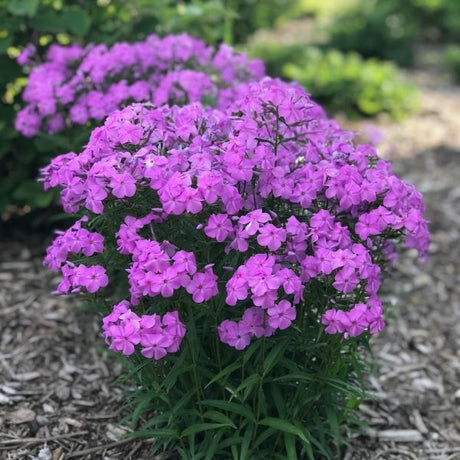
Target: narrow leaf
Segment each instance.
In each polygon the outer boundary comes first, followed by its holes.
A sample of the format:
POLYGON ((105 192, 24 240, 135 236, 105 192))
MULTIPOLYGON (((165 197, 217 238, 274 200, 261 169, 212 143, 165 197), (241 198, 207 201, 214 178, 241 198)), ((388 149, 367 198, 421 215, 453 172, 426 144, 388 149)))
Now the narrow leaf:
POLYGON ((310 443, 309 442, 302 430, 297 427, 291 423, 283 419, 270 417, 267 417, 262 420, 259 423, 262 425, 268 426, 287 433, 292 434, 298 437, 306 443, 310 443))
POLYGON ((263 375, 266 376, 276 365, 283 357, 284 352, 288 344, 288 340, 284 340, 279 343, 275 346, 272 349, 267 356, 264 363, 263 370, 264 370, 263 375))
POLYGON ((209 430, 213 430, 221 428, 225 428, 231 426, 231 425, 219 423, 199 423, 201 424, 196 424, 189 427, 182 431, 181 436, 179 437, 183 438, 201 432, 209 430))
POLYGON ((253 422, 255 421, 254 415, 252 411, 248 406, 234 402, 218 400, 206 400, 202 402, 202 405, 210 406, 216 408, 226 411, 238 414, 249 420, 253 422))

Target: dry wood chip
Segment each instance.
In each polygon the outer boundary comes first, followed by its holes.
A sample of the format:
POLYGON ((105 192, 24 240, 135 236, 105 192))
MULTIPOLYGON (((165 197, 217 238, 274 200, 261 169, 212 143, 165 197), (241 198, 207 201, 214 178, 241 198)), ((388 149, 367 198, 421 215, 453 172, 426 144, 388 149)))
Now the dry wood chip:
POLYGON ((415 426, 422 434, 426 434, 428 433, 428 429, 426 426, 420 413, 417 409, 413 409, 413 422, 415 426))
POLYGON ((20 424, 29 422, 34 420, 36 416, 35 412, 33 410, 26 408, 20 408, 16 410, 7 414, 7 421, 11 424, 20 424))
POLYGON ((0 393, 0 404, 9 404, 12 400, 11 398, 6 395, 2 393, 0 393))
POLYGON ((407 442, 423 442, 423 435, 418 430, 404 429, 398 429, 400 430, 394 429, 396 430, 386 430, 378 431, 377 434, 378 439, 383 441, 402 442, 402 443, 407 442))
POLYGON ((75 419, 68 417, 66 419, 65 417, 62 421, 68 425, 73 426, 80 429, 83 424, 79 421, 75 419))
POLYGON ((76 405, 77 405, 85 407, 93 407, 96 403, 93 401, 85 400, 81 399, 79 400, 77 399, 72 402, 76 405))
POLYGON ((34 380, 40 377, 41 375, 41 373, 36 371, 32 372, 28 372, 19 374, 13 374, 12 378, 15 380, 24 382, 34 380))
POLYGON ((64 451, 62 446, 58 447, 53 453, 52 458, 52 460, 63 460, 64 458, 64 451))

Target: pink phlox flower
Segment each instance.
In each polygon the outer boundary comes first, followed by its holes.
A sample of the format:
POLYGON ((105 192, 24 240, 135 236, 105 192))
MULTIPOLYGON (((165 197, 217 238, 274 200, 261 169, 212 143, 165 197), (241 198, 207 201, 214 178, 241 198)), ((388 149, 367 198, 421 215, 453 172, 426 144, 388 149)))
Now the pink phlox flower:
POLYGON ((222 201, 224 204, 226 212, 230 215, 236 214, 243 208, 244 201, 237 188, 230 185, 226 185, 223 190, 222 195, 222 201))
POLYGON ((211 269, 204 272, 198 272, 194 274, 192 280, 186 287, 187 292, 192 295, 193 301, 196 303, 201 303, 208 300, 214 296, 218 294, 217 281, 217 277, 211 269))
POLYGON ((87 232, 86 239, 83 245, 82 250, 83 254, 88 257, 93 255, 97 253, 102 253, 104 250, 104 237, 100 233, 94 232, 87 232))
POLYGON ((168 352, 167 348, 171 346, 174 340, 169 334, 165 334, 164 332, 159 332, 161 333, 147 334, 143 337, 143 347, 141 350, 141 354, 146 358, 152 359, 159 360, 166 356, 168 352))
POLYGON ((237 350, 242 350, 247 347, 250 343, 251 339, 251 334, 247 332, 244 332, 244 326, 242 329, 241 325, 233 321, 228 320, 224 320, 218 328, 218 333, 221 341, 231 346, 237 350))
POLYGON ((323 248, 318 248, 315 252, 315 257, 318 262, 318 268, 323 274, 327 275, 331 274, 334 269, 334 254, 331 250, 323 248))
POLYGON ((334 223, 334 217, 329 211, 325 210, 320 210, 315 214, 311 216, 310 222, 310 226, 313 228, 318 229, 322 232, 328 232, 332 230, 334 223))
POLYGON ((118 322, 122 314, 126 313, 130 307, 130 303, 126 300, 124 300, 116 304, 112 308, 112 312, 108 315, 103 318, 103 330, 107 330, 109 326, 118 322))
POLYGON ((102 214, 104 207, 102 202, 108 195, 105 189, 94 182, 87 184, 88 186, 86 190, 87 196, 86 194, 85 204, 86 208, 96 214, 102 214))
POLYGON ((343 311, 334 309, 328 309, 323 315, 321 320, 322 324, 326 325, 325 332, 331 334, 344 333, 345 327, 342 320, 344 313, 343 311))
POLYGON ((268 323, 271 327, 275 329, 279 329, 283 330, 288 328, 296 318, 296 311, 294 307, 286 300, 281 300, 280 302, 267 310, 268 316, 269 316, 268 323))
POLYGON ((181 250, 177 252, 172 258, 175 261, 173 266, 179 274, 181 272, 185 272, 192 276, 197 271, 196 262, 195 256, 193 252, 189 252, 181 250))
POLYGON ((162 321, 163 325, 168 333, 175 336, 182 338, 185 336, 186 330, 185 326, 180 320, 178 311, 171 311, 173 312, 168 312, 163 316, 162 321))
POLYGON ((202 202, 201 195, 199 191, 188 186, 181 195, 180 200, 185 203, 185 210, 192 214, 196 214, 202 211, 203 207, 202 202))
POLYGON ((300 221, 294 216, 290 216, 287 220, 286 226, 286 230, 288 234, 293 236, 297 236, 303 239, 305 239, 308 232, 308 228, 306 224, 302 222, 298 222, 300 221))
POLYGON ((282 228, 278 228, 271 224, 266 224, 259 229, 259 234, 257 237, 257 242, 262 246, 268 247, 269 251, 275 251, 279 249, 284 241, 286 241, 286 230, 282 228))
POLYGON ((259 224, 265 224, 271 220, 270 214, 264 213, 261 209, 257 209, 250 212, 246 215, 239 218, 239 223, 244 226, 244 231, 250 236, 255 235, 259 229, 259 224))
POLYGON ((219 242, 223 242, 233 231, 233 226, 227 214, 212 214, 209 218, 207 226, 204 229, 205 234, 211 238, 215 238, 219 242))
POLYGON ((255 307, 250 307, 244 311, 243 316, 239 323, 240 331, 244 334, 250 334, 258 338, 263 337, 265 333, 265 316, 264 312, 261 308, 255 307))
POLYGON ((295 294, 297 297, 301 295, 303 291, 303 286, 300 279, 293 270, 287 268, 283 268, 276 273, 278 277, 282 280, 282 285, 284 290, 286 294, 295 294))
POLYGON ((353 181, 349 182, 343 187, 340 199, 340 207, 343 209, 350 209, 352 206, 357 205, 361 202, 361 187, 353 181))
POLYGON ((334 288, 346 294, 352 292, 355 288, 359 282, 359 278, 356 274, 356 271, 354 267, 344 267, 335 275, 335 279, 333 283, 334 288))
POLYGON ((76 269, 76 284, 80 285, 86 288, 89 293, 93 293, 97 292, 101 288, 107 286, 109 281, 106 272, 105 268, 99 265, 95 265, 88 267, 84 265, 79 265, 76 269))
POLYGON ((118 198, 131 197, 136 193, 136 179, 130 174, 126 172, 122 173, 111 175, 110 187, 112 188, 112 194, 118 198))
POLYGON ((272 307, 275 303, 278 298, 278 294, 276 290, 268 290, 261 295, 252 294, 251 299, 254 305, 260 307, 264 309, 268 309, 272 307))
POLYGON ((346 333, 353 337, 357 337, 359 335, 368 327, 369 323, 367 319, 367 306, 361 303, 357 303, 350 312, 345 312, 341 319, 342 323, 344 326, 346 333))
POLYGON ((249 249, 249 244, 248 239, 250 235, 244 230, 242 230, 238 228, 235 233, 235 235, 233 239, 230 243, 225 249, 226 253, 229 253, 231 249, 234 249, 240 252, 245 252, 249 249))
POLYGON ((239 301, 237 300, 243 300, 247 298, 248 294, 248 287, 246 279, 237 278, 234 276, 227 282, 226 287, 227 296, 226 297, 226 304, 233 306, 239 301))
POLYGON ((319 262, 316 257, 312 256, 306 256, 301 263, 302 272, 301 277, 302 282, 305 282, 316 277, 320 272, 319 266, 319 262))
POLYGON ((218 198, 222 195, 223 189, 222 177, 216 172, 211 171, 207 172, 204 172, 198 179, 197 183, 198 189, 205 200, 208 204, 212 204, 216 202, 218 198))
POLYGON ((111 341, 110 349, 114 350, 128 356, 133 354, 135 350, 135 345, 140 344, 141 337, 139 331, 139 325, 132 321, 126 321, 119 325, 115 325, 109 326, 109 334, 111 341))
POLYGON ((371 334, 375 334, 383 330, 385 326, 385 320, 383 316, 383 309, 381 301, 375 296, 369 298, 367 302, 369 308, 366 314, 366 318, 369 323, 369 330, 371 334))
POLYGON ((152 289, 157 293, 166 298, 172 297, 175 290, 181 286, 181 280, 176 269, 170 266, 164 270, 164 271, 152 276, 152 289))
POLYGON ((153 314, 151 315, 142 315, 139 322, 140 328, 141 339, 140 344, 144 345, 143 341, 145 336, 152 334, 156 334, 162 332, 162 322, 161 317, 157 314, 153 314))

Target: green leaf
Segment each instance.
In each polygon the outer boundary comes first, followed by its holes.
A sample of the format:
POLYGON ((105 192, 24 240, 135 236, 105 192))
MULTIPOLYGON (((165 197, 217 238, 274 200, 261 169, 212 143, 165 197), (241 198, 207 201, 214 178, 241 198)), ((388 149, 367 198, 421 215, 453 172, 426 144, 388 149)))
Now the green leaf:
POLYGON ((143 430, 137 431, 133 433, 133 437, 153 438, 172 439, 174 440, 179 438, 177 430, 164 428, 164 429, 147 430, 143 430))
POLYGON ((148 420, 143 427, 146 429, 151 427, 157 424, 163 423, 163 424, 167 423, 170 419, 171 415, 168 413, 163 413, 153 417, 148 419, 148 420))
POLYGON ((62 12, 61 17, 62 23, 69 32, 78 36, 83 36, 87 34, 90 28, 91 24, 91 19, 89 15, 81 8, 77 6, 72 6, 62 12))
POLYGON ((201 432, 211 430, 215 430, 215 429, 231 427, 232 425, 220 423, 200 423, 191 426, 182 431, 182 432, 180 436, 182 438, 201 432))
POLYGON ((71 146, 68 137, 61 135, 52 135, 45 133, 39 133, 37 137, 34 139, 34 143, 37 150, 41 152, 49 152, 50 150, 71 151, 71 146))
POLYGON ((294 382, 294 383, 302 381, 310 381, 314 378, 304 373, 291 373, 278 377, 275 378, 271 381, 276 382, 294 382))
POLYGON ((245 401, 254 388, 260 383, 261 377, 259 374, 253 374, 248 377, 235 389, 234 394, 238 395, 244 390, 244 394, 240 399, 243 401, 245 401))
POLYGON ((179 414, 183 409, 183 407, 187 405, 190 401, 196 394, 196 388, 192 388, 184 394, 177 402, 174 406, 172 410, 174 415, 179 414))
POLYGON ((220 380, 229 375, 237 369, 241 367, 241 364, 237 362, 234 363, 226 367, 215 376, 205 387, 205 389, 209 387, 211 384, 220 380))
POLYGON ((310 441, 306 437, 302 430, 296 426, 289 422, 283 419, 271 417, 266 417, 259 422, 259 424, 271 427, 286 433, 292 434, 296 436, 309 445, 310 441))
POLYGON ((61 15, 53 9, 45 9, 47 10, 40 11, 34 16, 30 19, 29 23, 31 27, 40 31, 50 33, 63 33, 67 32, 67 28, 61 19, 61 15))
POLYGON ((243 440, 241 445, 240 458, 239 460, 245 460, 248 458, 248 454, 254 430, 254 425, 250 423, 247 428, 243 437, 243 440))
POLYGON ((248 406, 234 402, 218 400, 206 400, 201 402, 204 405, 214 407, 222 410, 230 412, 235 413, 242 416, 250 421, 254 422, 255 418, 253 412, 248 406))
POLYGON ((337 447, 340 447, 341 441, 342 436, 341 435, 338 418, 337 417, 337 412, 334 407, 332 407, 328 405, 326 408, 327 419, 330 427, 333 434, 334 442, 336 443, 337 447))
POLYGON ((2 54, 6 52, 8 48, 12 45, 13 41, 13 37, 10 35, 0 39, 0 53, 2 54))
POLYGON ((254 451, 256 449, 261 445, 269 438, 273 435, 276 435, 277 431, 275 428, 269 427, 261 434, 257 437, 253 446, 252 447, 254 451))
POLYGON ((271 398, 274 402, 278 412, 278 414, 281 418, 285 416, 286 410, 285 399, 283 396, 282 391, 279 385, 273 384, 270 385, 271 393, 270 391, 271 397, 271 398))
POLYGON ((295 442, 295 438, 296 437, 291 434, 285 433, 284 438, 285 445, 287 457, 290 460, 297 460, 298 457, 296 451, 295 442))
POLYGON ((8 11, 12 14, 16 16, 23 16, 27 15, 31 17, 36 13, 39 5, 39 0, 8 0, 8 11))
POLYGON ((220 423, 225 424, 232 427, 232 428, 236 429, 236 427, 233 421, 227 416, 226 415, 216 411, 211 410, 203 414, 203 417, 214 421, 220 423))
POLYGON ((276 365, 279 361, 283 358, 284 352, 288 344, 289 339, 285 339, 274 346, 269 353, 266 358, 263 367, 263 375, 266 376, 276 365))

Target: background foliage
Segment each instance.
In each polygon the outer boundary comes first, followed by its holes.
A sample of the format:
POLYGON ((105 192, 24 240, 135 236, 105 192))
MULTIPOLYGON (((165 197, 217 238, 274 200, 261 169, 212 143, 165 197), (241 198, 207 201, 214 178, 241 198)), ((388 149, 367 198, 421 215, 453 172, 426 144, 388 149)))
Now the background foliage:
POLYGON ((298 45, 284 45, 272 44, 267 47, 262 44, 256 45, 250 49, 252 55, 262 58, 266 65, 268 73, 299 82, 313 95, 314 99, 327 108, 330 112, 342 112, 351 117, 366 116, 370 117, 383 113, 387 114, 395 119, 404 119, 417 108, 416 91, 414 85, 404 82, 396 66, 390 62, 381 62, 375 59, 364 60, 359 54, 353 52, 345 53, 332 49, 322 49, 318 47, 298 45))

